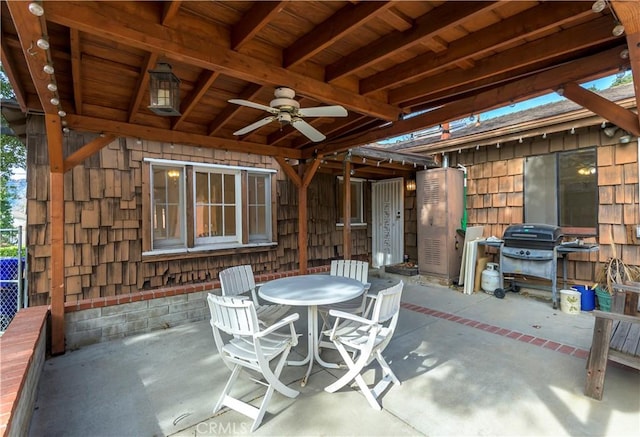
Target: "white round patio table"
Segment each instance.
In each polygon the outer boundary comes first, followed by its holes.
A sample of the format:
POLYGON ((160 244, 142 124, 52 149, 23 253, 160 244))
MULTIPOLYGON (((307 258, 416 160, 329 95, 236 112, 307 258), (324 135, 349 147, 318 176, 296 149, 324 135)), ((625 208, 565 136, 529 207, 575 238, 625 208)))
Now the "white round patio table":
POLYGON ((288 361, 289 365, 303 365, 309 363, 306 375, 302 382, 302 386, 305 386, 311 371, 314 359, 324 367, 333 368, 339 368, 336 364, 326 362, 320 358, 318 347, 318 320, 317 309, 319 305, 327 305, 346 301, 360 296, 364 291, 364 284, 357 280, 339 276, 315 275, 302 275, 282 278, 266 282, 260 287, 258 292, 259 296, 266 300, 274 303, 295 306, 306 306, 308 310, 308 350, 307 355, 302 361, 288 361))

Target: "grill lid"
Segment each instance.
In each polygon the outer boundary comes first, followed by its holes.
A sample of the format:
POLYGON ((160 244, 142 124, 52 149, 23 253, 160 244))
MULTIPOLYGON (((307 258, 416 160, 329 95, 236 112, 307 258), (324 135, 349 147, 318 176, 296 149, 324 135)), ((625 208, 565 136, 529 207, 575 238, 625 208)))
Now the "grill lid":
POLYGON ((535 248, 550 249, 559 244, 563 238, 563 234, 560 227, 544 224, 517 224, 507 227, 503 236, 505 246, 510 247, 535 248))

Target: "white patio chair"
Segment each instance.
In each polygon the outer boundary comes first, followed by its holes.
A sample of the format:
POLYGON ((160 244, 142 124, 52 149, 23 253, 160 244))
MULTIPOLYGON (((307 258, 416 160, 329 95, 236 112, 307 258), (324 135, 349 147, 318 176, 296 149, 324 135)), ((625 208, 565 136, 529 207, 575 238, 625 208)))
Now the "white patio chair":
POLYGON ((371 297, 368 293, 371 285, 368 281, 368 262, 355 260, 332 260, 331 264, 330 275, 346 277, 360 281, 364 284, 364 292, 362 296, 348 301, 329 305, 318 306, 318 312, 323 322, 320 332, 320 336, 319 347, 334 347, 332 342, 323 341, 324 334, 331 325, 331 321, 329 315, 330 310, 336 310, 366 317, 367 310, 371 309, 372 299, 367 307, 367 300, 371 297))
POLYGON ((261 331, 252 300, 235 297, 216 296, 209 293, 208 300, 211 316, 210 320, 217 349, 223 361, 232 372, 213 411, 215 415, 224 405, 253 419, 252 432, 260 425, 266 411, 267 405, 275 389, 286 397, 294 398, 300 393, 284 385, 279 378, 291 348, 298 343, 294 323, 300 316, 295 313, 261 331), (233 397, 229 393, 244 368, 261 374, 265 381, 250 378, 268 388, 261 404, 257 407, 233 397), (288 325, 290 330, 288 335, 274 332, 288 325), (280 356, 274 370, 270 369, 270 363, 280 356), (222 333, 228 334, 223 337, 222 333))
POLYGON ((219 272, 219 277, 221 284, 222 294, 225 296, 236 296, 249 294, 255 306, 258 319, 266 325, 269 325, 281 319, 290 309, 288 305, 266 304, 259 304, 254 276, 251 265, 242 265, 240 266, 231 267, 219 272))
POLYGON ((331 394, 340 389, 352 380, 354 380, 369 403, 374 409, 381 410, 381 406, 377 399, 390 383, 401 384, 383 357, 382 353, 391 340, 398 320, 403 283, 401 280, 398 284, 381 291, 377 294, 370 318, 364 318, 353 314, 331 310, 330 315, 337 318, 329 336, 342 357, 348 369, 347 373, 324 389, 331 394), (369 388, 361 374, 362 370, 375 359, 382 368, 382 378, 373 388, 369 388))

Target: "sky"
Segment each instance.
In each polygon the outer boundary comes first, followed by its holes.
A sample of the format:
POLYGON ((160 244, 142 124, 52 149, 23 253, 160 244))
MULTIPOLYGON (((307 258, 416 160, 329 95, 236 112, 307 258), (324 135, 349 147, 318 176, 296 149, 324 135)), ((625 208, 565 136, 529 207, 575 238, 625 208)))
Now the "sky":
MULTIPOLYGON (((565 98, 553 92, 541 96, 492 110, 480 113, 481 120, 485 120, 528 109, 550 103, 559 101, 565 98)), ((616 74, 581 84, 585 88, 595 87, 596 89, 601 90, 609 88, 616 79, 616 74)), ((410 137, 407 135, 403 135, 403 136, 391 138, 384 140, 378 142, 382 144, 393 143, 410 137)))
MULTIPOLYGON (((552 93, 547 94, 511 105, 481 113, 481 119, 484 120, 501 116, 507 114, 524 110, 565 99, 553 91, 552 93)), ((581 84, 585 88, 590 88, 594 86, 599 90, 609 88, 616 79, 616 75, 612 75, 607 77, 581 84)))

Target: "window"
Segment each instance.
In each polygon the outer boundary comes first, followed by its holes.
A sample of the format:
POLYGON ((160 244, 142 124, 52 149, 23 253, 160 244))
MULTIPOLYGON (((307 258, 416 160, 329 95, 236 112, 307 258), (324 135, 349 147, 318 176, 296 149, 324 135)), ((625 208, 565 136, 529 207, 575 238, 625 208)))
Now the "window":
POLYGON ((196 245, 238 241, 239 227, 237 222, 240 217, 238 213, 240 202, 239 196, 240 191, 235 188, 240 185, 240 172, 222 172, 212 170, 208 171, 195 171, 195 229, 196 245))
MULTIPOLYGON (((351 185, 351 200, 350 204, 351 212, 351 224, 364 224, 363 190, 364 180, 352 178, 350 181, 351 185)), ((344 224, 344 183, 342 177, 338 177, 337 207, 338 213, 338 224, 340 225, 344 224)))
POLYGON ((596 152, 595 148, 589 148, 546 155, 527 157, 525 161, 525 184, 524 189, 525 213, 525 221, 529 223, 542 223, 560 226, 566 229, 565 233, 596 235, 598 203, 597 195, 596 152))
POLYGON ((271 240, 271 223, 270 204, 269 200, 271 191, 270 178, 268 175, 255 173, 248 173, 248 190, 249 198, 248 202, 249 240, 256 242, 260 241, 265 242, 271 240))
POLYGON ((152 216, 153 226, 153 248, 162 248, 183 246, 185 242, 185 237, 183 215, 184 207, 183 168, 173 167, 154 166, 152 172, 153 194, 153 212, 152 216))
POLYGON ((229 166, 198 164, 149 159, 151 171, 151 200, 150 204, 152 229, 150 251, 182 251, 240 247, 244 245, 272 244, 272 218, 271 201, 272 193, 271 176, 275 171, 267 169, 257 169, 229 166))

